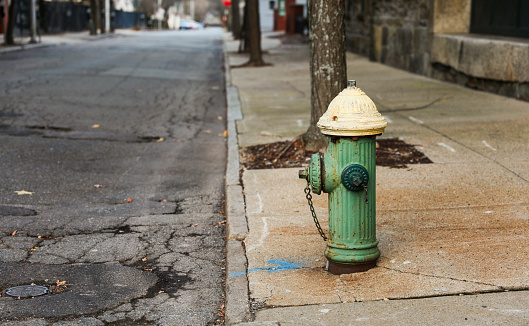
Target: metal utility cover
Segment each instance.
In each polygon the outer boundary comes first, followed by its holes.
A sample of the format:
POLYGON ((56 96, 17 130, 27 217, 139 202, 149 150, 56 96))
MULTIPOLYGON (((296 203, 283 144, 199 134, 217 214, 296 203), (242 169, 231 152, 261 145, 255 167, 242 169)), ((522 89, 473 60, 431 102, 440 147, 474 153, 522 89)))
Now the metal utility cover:
POLYGON ((15 297, 25 298, 30 297, 34 297, 42 295, 47 294, 49 290, 47 287, 35 285, 22 285, 24 286, 19 286, 13 287, 8 289, 5 293, 10 296, 15 297))

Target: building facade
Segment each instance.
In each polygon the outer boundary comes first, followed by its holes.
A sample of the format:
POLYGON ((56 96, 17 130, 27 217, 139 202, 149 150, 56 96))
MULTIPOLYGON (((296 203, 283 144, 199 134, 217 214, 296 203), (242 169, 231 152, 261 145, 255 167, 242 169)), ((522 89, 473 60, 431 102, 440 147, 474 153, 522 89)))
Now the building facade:
POLYGON ((348 51, 368 56, 372 60, 415 73, 507 96, 529 100, 529 1, 525 0, 346 0, 346 30, 348 51))

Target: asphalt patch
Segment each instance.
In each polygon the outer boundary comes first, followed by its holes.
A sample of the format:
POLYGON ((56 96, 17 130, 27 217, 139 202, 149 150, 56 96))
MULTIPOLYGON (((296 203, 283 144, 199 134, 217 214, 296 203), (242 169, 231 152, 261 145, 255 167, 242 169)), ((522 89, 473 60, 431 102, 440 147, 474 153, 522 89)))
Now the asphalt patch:
POLYGON ((150 288, 158 282, 158 278, 152 273, 125 266, 104 264, 54 265, 18 263, 0 263, 0 290, 2 294, 0 298, 0 321, 14 320, 24 318, 57 318, 93 314, 145 296, 150 288), (60 287, 48 294, 37 297, 25 299, 19 299, 7 296, 3 292, 12 287, 27 284, 48 285, 53 284, 60 287))
POLYGON ((12 206, 1 206, 0 204, 0 216, 34 216, 38 214, 35 210, 22 207, 12 206))

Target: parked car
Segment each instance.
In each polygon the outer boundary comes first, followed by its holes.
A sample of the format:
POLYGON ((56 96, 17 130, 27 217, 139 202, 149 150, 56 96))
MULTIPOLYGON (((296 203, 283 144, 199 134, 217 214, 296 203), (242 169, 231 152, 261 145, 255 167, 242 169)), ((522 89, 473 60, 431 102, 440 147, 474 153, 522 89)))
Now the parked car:
POLYGON ((181 20, 179 29, 184 30, 193 30, 202 29, 204 28, 202 24, 192 20, 181 20))

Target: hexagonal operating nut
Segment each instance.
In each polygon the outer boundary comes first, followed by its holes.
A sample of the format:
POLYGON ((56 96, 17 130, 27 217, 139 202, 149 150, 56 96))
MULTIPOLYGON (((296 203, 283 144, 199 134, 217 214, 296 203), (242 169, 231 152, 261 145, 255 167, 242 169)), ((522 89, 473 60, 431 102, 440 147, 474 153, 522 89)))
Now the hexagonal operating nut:
POLYGON ((362 190, 367 186, 369 179, 369 174, 366 168, 361 165, 357 164, 351 164, 345 168, 342 172, 341 177, 342 183, 347 190, 354 191, 358 191, 362 190))

